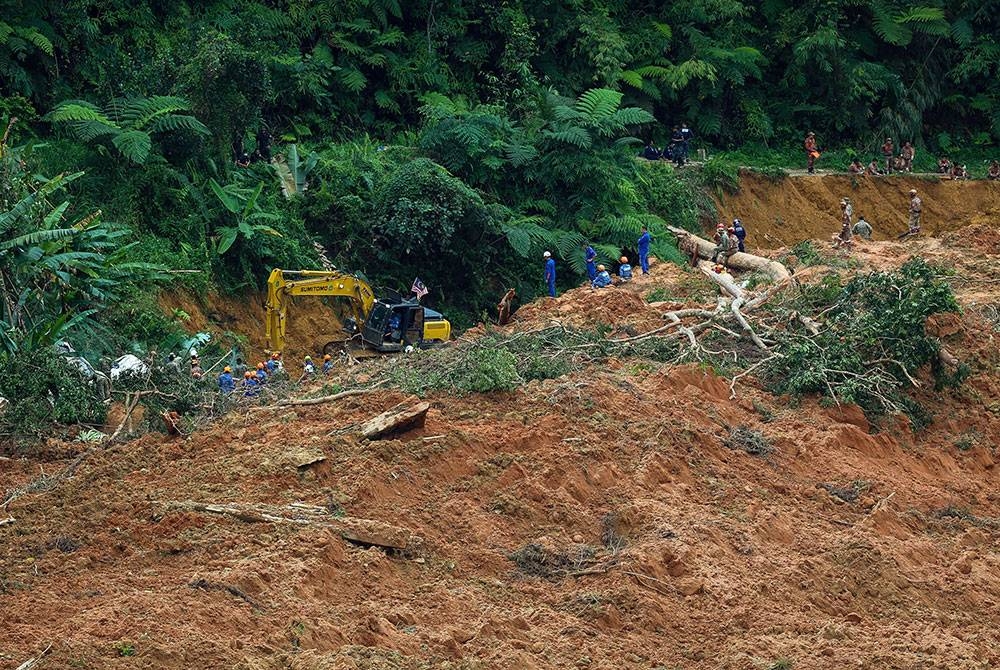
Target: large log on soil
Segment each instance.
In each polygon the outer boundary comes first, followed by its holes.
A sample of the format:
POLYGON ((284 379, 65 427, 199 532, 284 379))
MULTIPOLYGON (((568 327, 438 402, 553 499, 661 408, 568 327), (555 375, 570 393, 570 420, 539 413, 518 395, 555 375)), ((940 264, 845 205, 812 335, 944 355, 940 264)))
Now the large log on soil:
POLYGON ((249 523, 288 523, 304 525, 312 524, 329 528, 346 540, 364 544, 406 551, 414 551, 422 545, 423 539, 408 529, 373 520, 354 517, 335 517, 324 507, 299 503, 295 503, 285 506, 277 506, 258 503, 228 503, 216 504, 191 501, 176 501, 164 502, 154 501, 155 505, 163 507, 164 511, 179 510, 228 516, 249 523))
MULTIPOLYGON (((776 281, 783 281, 789 279, 790 275, 786 267, 782 264, 766 258, 746 253, 738 252, 729 258, 728 266, 734 269, 742 271, 761 271, 767 274, 776 281)), ((669 230, 682 240, 687 240, 688 244, 696 245, 698 256, 705 259, 711 259, 715 249, 715 243, 673 226, 668 226, 669 230)))
POLYGON ((430 406, 429 402, 415 402, 411 400, 407 400, 362 424, 359 430, 361 436, 371 440, 380 439, 391 434, 424 425, 425 419, 430 406))

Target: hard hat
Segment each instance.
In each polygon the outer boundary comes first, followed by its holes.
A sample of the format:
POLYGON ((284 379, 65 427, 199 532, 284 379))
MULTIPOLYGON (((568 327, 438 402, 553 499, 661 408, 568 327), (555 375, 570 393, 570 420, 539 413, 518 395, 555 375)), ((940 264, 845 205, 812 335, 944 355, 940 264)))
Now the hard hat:
POLYGON ((225 366, 223 370, 223 371, 227 373, 231 373, 232 371, 230 366, 225 366))
POLYGON ((723 229, 725 228, 725 224, 720 222, 720 223, 717 224, 717 229, 723 229))
POLYGON ((628 263, 628 259, 625 255, 620 258, 620 262, 623 263, 628 263))
POLYGON ((721 264, 716 264, 713 268, 714 272, 718 273, 722 273, 725 269, 721 264))
POLYGON ((917 193, 916 189, 910 189, 909 193, 912 195, 916 195, 917 193))
POLYGON ((551 253, 549 251, 545 251, 543 254, 543 258, 547 258, 551 257, 551 253))
POLYGON ((329 354, 325 354, 324 356, 324 360, 331 360, 331 355, 329 354))
POLYGON ((807 133, 808 136, 814 136, 815 134, 815 133, 810 131, 810 132, 807 133))
POLYGON ((605 266, 602 264, 601 264, 597 266, 598 271, 602 271, 601 272, 605 271, 605 266))
POLYGON ((306 362, 307 361, 312 361, 311 356, 307 355, 305 357, 306 362))
POLYGON ((263 362, 259 362, 257 365, 257 369, 259 370, 263 370, 264 368, 265 367, 263 362))
POLYGON ((741 224, 741 220, 738 218, 734 218, 733 221, 733 226, 741 224))
POLYGON ((280 357, 280 352, 273 352, 271 358, 276 360, 277 359, 280 357))
POLYGON ((244 378, 248 379, 253 377, 253 373, 249 371, 246 371, 244 374, 244 378))
POLYGON ((734 227, 729 227, 728 230, 728 232, 735 232, 735 231, 734 227))

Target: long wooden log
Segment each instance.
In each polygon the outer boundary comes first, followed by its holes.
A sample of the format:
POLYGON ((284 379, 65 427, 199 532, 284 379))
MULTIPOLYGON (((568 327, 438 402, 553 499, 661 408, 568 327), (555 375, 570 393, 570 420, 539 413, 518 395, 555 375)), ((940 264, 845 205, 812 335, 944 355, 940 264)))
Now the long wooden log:
POLYGON ((284 507, 260 504, 240 504, 236 503, 214 504, 191 501, 156 502, 167 510, 179 510, 228 516, 247 523, 288 523, 304 525, 314 524, 328 527, 346 540, 376 546, 401 550, 413 550, 423 541, 408 529, 369 519, 349 517, 333 517, 325 508, 295 503, 284 507))
MULTIPOLYGON (((777 281, 789 280, 790 274, 784 265, 772 260, 744 252, 738 252, 728 259, 727 265, 732 268, 743 271, 762 271, 777 281)), ((716 246, 713 242, 709 241, 682 229, 672 226, 667 228, 680 239, 686 239, 687 243, 695 245, 699 258, 711 259, 716 246)))

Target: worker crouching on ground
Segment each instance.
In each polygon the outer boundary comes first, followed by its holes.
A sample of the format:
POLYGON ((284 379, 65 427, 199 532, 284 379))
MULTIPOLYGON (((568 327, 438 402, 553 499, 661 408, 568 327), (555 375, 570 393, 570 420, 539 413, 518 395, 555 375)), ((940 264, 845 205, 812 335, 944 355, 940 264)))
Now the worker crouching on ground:
POLYGON ((325 354, 322 369, 324 375, 328 375, 332 372, 333 366, 333 362, 331 354, 325 354))
POLYGON ((244 375, 242 386, 243 396, 246 397, 255 397, 259 394, 260 388, 260 383, 257 377, 251 371, 247 371, 244 375))
POLYGON ((303 366, 303 371, 304 375, 309 376, 315 374, 315 367, 311 358, 312 357, 307 355, 304 359, 303 366))
POLYGON ((593 289, 608 287, 613 283, 610 275, 603 264, 597 266, 597 274, 591 285, 593 289))
POLYGON ((618 270, 618 276, 621 281, 628 281, 632 279, 632 267, 629 263, 628 259, 625 255, 620 258, 620 264, 618 270))
POLYGON ((235 389, 236 383, 233 377, 231 367, 226 366, 218 379, 218 384, 220 392, 227 395, 232 393, 235 389))
POLYGON ((262 361, 257 364, 257 369, 255 375, 256 380, 259 384, 263 384, 267 380, 268 374, 267 374, 265 365, 262 361))
POLYGON ((865 219, 863 215, 859 214, 859 218, 852 228, 853 234, 867 241, 871 241, 873 231, 872 227, 865 219))

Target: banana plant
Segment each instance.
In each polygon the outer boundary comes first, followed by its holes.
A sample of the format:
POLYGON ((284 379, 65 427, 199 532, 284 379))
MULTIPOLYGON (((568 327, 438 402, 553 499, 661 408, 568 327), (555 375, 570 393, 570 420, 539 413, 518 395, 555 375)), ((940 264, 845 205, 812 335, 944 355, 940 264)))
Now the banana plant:
POLYGON ((318 160, 318 155, 312 151, 303 161, 300 157, 296 145, 292 143, 287 151, 287 161, 276 161, 271 164, 281 184, 282 192, 286 198, 290 199, 297 195, 303 195, 308 186, 307 178, 315 166, 318 160))
POLYGON ((213 192, 231 217, 227 217, 235 220, 235 225, 224 226, 218 229, 219 236, 216 250, 219 255, 225 254, 241 235, 248 240, 261 233, 281 238, 281 233, 261 221, 276 221, 279 217, 260 208, 258 201, 265 185, 261 181, 256 187, 251 189, 232 184, 221 186, 213 178, 208 182, 213 192))

